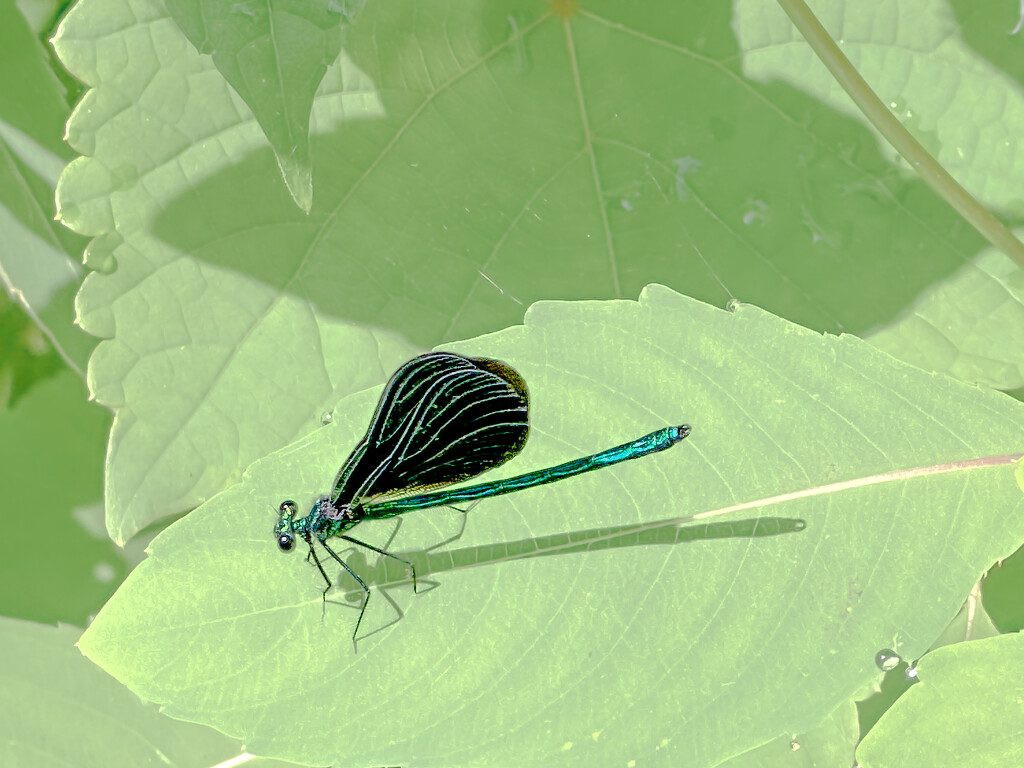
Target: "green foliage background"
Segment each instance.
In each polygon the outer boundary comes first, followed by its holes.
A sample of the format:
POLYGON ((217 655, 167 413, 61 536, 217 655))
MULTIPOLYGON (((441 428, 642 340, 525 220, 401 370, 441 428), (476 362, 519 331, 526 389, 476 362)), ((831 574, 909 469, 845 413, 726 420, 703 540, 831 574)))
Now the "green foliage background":
MULTIPOLYGON (((1019 580, 996 589, 968 624, 953 621, 976 579, 1021 544, 1019 482, 1004 455, 1020 453, 1021 405, 1004 392, 1024 387, 1022 267, 994 250, 882 143, 775 5, 760 3, 347 3, 83 0, 65 10, 44 2, 5 3, 1 16, 0 269, 10 296, 2 318, 0 458, 13 538, 3 565, 3 649, 15 660, 5 679, 6 764, 67 764, 44 720, 79 747, 79 765, 148 764, 185 745, 179 764, 212 765, 244 750, 311 764, 491 764, 850 765, 860 734, 881 717, 856 754, 861 765, 954 765, 1006 765, 1024 753, 1010 675, 963 675, 963 669, 1010 669, 1016 644, 1020 623, 1019 580), (399 577, 377 576, 405 616, 352 656, 345 620, 319 619, 319 593, 299 559, 277 557, 269 532, 280 497, 313 498, 330 480, 390 372, 408 356, 435 346, 506 358, 524 372, 534 396, 534 433, 519 470, 606 447, 669 422, 693 422, 693 437, 656 461, 475 511, 459 545, 475 565, 439 570, 439 589, 413 599, 399 577), (806 521, 803 532, 753 539, 742 525, 684 546, 638 546, 523 561, 479 547, 627 523, 641 526, 735 506, 806 521), (870 658, 886 645, 914 659, 935 643, 967 640, 935 653, 934 674, 891 709, 885 696, 861 706, 880 676, 870 658), (46 629, 24 621, 86 625, 137 563, 151 534, 200 506, 165 532, 80 643, 119 684, 77 653, 73 628, 46 629), (928 757, 912 754, 902 734, 969 714, 976 728, 933 727, 928 757), (181 719, 213 725, 240 741, 182 725, 126 698, 121 682, 181 719), (898 470, 912 473, 847 492, 830 487, 898 470), (1003 699, 1006 721, 994 720, 983 702, 1003 699), (920 694, 932 682, 951 686, 943 697, 920 694), (787 492, 811 492, 800 502, 771 501, 787 492)), ((1022 116, 1016 9, 1005 3, 921 3, 813 3, 814 10, 879 96, 971 194, 1010 225, 1020 217, 1022 116)), ((418 553, 445 536, 443 519, 419 514, 406 522, 396 546, 418 553)))

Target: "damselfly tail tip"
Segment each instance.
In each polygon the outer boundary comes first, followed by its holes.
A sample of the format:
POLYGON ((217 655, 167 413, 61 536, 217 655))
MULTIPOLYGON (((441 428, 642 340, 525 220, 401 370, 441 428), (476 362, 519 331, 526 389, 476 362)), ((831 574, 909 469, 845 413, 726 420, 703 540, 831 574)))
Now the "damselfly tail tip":
POLYGON ((691 426, 687 424, 683 424, 672 428, 673 432, 673 443, 680 441, 687 437, 690 434, 691 426))

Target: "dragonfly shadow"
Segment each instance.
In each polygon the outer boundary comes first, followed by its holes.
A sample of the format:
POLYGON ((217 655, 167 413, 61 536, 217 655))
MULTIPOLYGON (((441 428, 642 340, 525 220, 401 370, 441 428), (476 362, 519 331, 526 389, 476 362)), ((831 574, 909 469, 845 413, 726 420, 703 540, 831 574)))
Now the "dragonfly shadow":
MULTIPOLYGON (((758 517, 732 521, 682 525, 678 518, 665 521, 606 527, 555 534, 510 542, 435 551, 459 539, 466 524, 453 536, 424 550, 395 552, 398 556, 411 562, 416 570, 419 595, 440 585, 429 577, 449 572, 533 558, 652 545, 672 545, 705 540, 737 538, 755 538, 797 533, 807 528, 804 519, 777 517, 758 517)), ((390 589, 412 587, 412 576, 403 564, 387 557, 376 557, 373 565, 367 560, 364 550, 354 547, 344 553, 347 563, 371 589, 381 593, 394 610, 395 619, 359 637, 361 641, 397 623, 403 616, 402 610, 389 594, 390 589)), ((365 593, 350 575, 342 573, 336 586, 349 607, 358 608, 365 593)), ((393 540, 397 532, 397 526, 387 541, 393 540)))

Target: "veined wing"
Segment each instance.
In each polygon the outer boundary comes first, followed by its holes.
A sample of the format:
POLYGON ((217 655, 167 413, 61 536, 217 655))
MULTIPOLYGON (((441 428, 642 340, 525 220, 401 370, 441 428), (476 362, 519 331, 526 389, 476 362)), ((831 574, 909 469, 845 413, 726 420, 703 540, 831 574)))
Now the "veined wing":
POLYGON ((347 459, 338 476, 331 499, 337 507, 355 502, 394 497, 462 481, 502 464, 522 450, 528 435, 528 392, 523 378, 504 362, 483 358, 467 358, 451 353, 437 352, 418 356, 398 369, 385 388, 366 434, 347 459))

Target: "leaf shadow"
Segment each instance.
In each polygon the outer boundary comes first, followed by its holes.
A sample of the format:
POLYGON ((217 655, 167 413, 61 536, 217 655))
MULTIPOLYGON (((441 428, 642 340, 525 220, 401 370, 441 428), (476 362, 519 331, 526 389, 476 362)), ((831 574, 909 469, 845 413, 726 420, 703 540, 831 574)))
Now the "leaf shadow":
MULTIPOLYGON (((921 291, 955 273, 984 247, 984 241, 919 180, 900 173, 879 153, 875 136, 855 119, 839 114, 784 83, 757 86, 758 98, 743 97, 721 116, 714 95, 704 93, 711 113, 685 133, 708 134, 708 144, 689 148, 724 179, 755 175, 772 213, 742 229, 727 224, 730 215, 744 207, 768 205, 745 191, 693 188, 682 198, 659 199, 660 189, 675 189, 678 170, 671 160, 649 161, 650 154, 666 154, 665 147, 641 145, 636 152, 621 151, 636 188, 652 199, 647 239, 633 250, 623 246, 617 257, 631 264, 620 290, 610 293, 595 269, 573 272, 571 281, 558 268, 563 262, 602 265, 609 255, 595 248, 566 253, 564 244, 577 229, 588 227, 586 214, 566 210, 537 237, 549 245, 542 252, 506 245, 508 222, 538 189, 531 179, 515 179, 523 162, 498 163, 491 158, 525 151, 519 142, 498 153, 488 150, 487 186, 475 187, 466 179, 441 181, 415 167, 388 166, 389 185, 404 192, 385 207, 372 203, 373 185, 362 177, 388 154, 353 156, 351 146, 371 146, 397 128, 387 119, 357 120, 313 137, 315 196, 310 214, 299 211, 285 189, 270 149, 257 150, 200 180, 161 207, 152 224, 152 234, 179 255, 235 273, 239 292, 252 283, 297 298, 336 320, 393 331, 424 347, 477 335, 522 322, 523 307, 544 299, 569 300, 631 296, 654 281, 718 306, 734 295, 807 327, 830 332, 862 333, 893 321, 921 291), (448 226, 445 222, 464 213, 465 198, 501 212, 485 224, 448 226), (696 229, 677 232, 681 208, 700 200, 696 229), (508 179, 514 203, 497 199, 491 190, 494 178, 508 179), (765 122, 772 126, 775 151, 765 155, 765 122), (437 187, 456 189, 458 194, 438 196, 437 187), (500 289, 489 273, 501 273, 500 289)), ((466 155, 475 138, 453 130, 439 162, 460 168, 482 160, 466 155)), ((614 232, 630 231, 632 220, 620 221, 625 212, 612 210, 614 232)), ((547 159, 550 172, 570 161, 556 155, 547 159)), ((384 96, 385 113, 403 113, 384 96)))

